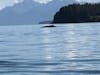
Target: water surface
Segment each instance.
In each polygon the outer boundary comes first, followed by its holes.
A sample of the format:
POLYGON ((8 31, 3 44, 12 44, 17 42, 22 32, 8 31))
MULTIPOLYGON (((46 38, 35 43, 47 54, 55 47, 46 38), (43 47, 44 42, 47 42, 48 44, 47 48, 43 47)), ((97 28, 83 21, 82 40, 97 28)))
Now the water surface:
POLYGON ((0 26, 0 75, 100 75, 100 23, 86 23, 80 24, 82 23, 78 24, 69 24, 55 25, 58 27, 50 28, 41 28, 42 25, 28 25, 12 26, 14 25, 6 26, 0 26))

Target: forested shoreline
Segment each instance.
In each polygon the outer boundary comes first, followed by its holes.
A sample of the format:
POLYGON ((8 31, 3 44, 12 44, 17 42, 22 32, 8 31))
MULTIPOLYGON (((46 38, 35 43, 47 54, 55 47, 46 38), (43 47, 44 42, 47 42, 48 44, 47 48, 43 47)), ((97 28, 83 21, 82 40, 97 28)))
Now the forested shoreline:
POLYGON ((67 6, 64 6, 61 8, 60 9, 54 16, 53 24, 54 23, 74 23, 89 22, 100 22, 100 3, 90 4, 91 3, 86 3, 84 4, 71 4, 67 6))

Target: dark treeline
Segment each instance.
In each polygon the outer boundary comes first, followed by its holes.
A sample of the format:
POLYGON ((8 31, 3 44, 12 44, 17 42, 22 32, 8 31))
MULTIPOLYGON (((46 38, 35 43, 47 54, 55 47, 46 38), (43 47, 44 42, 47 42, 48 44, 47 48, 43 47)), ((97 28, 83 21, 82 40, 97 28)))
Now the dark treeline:
POLYGON ((62 7, 55 15, 54 18, 53 23, 72 23, 87 22, 100 22, 100 3, 92 4, 87 3, 85 4, 73 4, 66 6, 62 7))

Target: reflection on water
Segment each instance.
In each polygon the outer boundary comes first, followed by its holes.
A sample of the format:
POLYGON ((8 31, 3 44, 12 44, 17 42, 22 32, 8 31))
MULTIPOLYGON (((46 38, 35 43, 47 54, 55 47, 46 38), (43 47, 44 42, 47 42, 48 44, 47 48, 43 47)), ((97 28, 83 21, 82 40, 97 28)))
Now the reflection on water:
POLYGON ((73 24, 57 25, 57 27, 53 28, 41 28, 41 26, 37 25, 32 25, 24 26, 26 25, 18 26, 0 26, 0 75, 100 75, 100 43, 100 23, 84 24, 86 23, 82 24, 73 24))

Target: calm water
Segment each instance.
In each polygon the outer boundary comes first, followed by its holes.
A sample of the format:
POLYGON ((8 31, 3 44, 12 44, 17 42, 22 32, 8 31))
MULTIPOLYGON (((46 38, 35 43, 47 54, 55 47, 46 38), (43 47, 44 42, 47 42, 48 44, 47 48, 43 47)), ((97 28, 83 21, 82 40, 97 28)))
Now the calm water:
POLYGON ((41 28, 42 25, 28 25, 12 26, 14 25, 8 26, 0 26, 0 75, 100 75, 100 23, 85 23, 83 24, 71 24, 57 25, 57 27, 53 28, 41 28))

